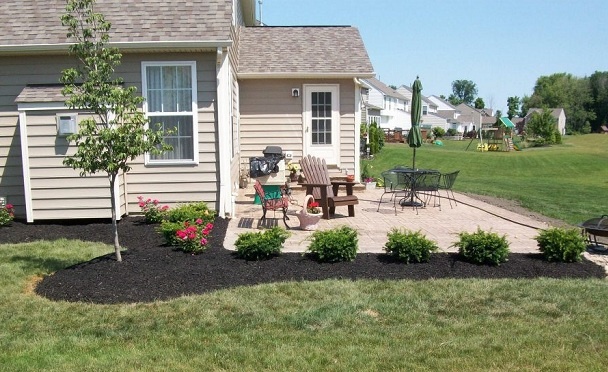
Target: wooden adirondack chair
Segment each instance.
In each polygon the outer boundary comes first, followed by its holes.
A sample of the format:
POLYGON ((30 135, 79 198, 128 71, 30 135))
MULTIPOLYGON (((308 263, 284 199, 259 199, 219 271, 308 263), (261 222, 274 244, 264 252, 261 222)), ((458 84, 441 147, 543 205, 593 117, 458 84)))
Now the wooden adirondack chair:
POLYGON ((305 177, 305 182, 301 184, 306 187, 306 194, 312 194, 314 198, 318 201, 323 212, 323 218, 330 219, 335 213, 336 206, 348 206, 348 214, 350 218, 355 216, 354 205, 358 204, 358 198, 353 193, 354 182, 342 181, 331 181, 325 160, 309 155, 300 160, 300 165, 305 177), (346 186, 346 195, 338 196, 339 186, 346 186))

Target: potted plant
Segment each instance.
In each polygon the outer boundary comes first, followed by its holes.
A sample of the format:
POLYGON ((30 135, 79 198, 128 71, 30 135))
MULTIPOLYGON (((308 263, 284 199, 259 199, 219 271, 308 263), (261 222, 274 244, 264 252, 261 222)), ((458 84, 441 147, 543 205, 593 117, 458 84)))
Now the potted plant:
POLYGON ((309 194, 310 195, 306 195, 304 202, 304 206, 301 210, 296 213, 296 215, 300 223, 300 229, 309 231, 316 230, 317 224, 322 216, 322 212, 318 202, 315 201, 313 196, 309 194))
POLYGON ((297 182, 298 180, 298 174, 296 174, 300 171, 300 167, 299 163, 298 163, 290 161, 287 165, 287 167, 290 173, 289 174, 291 183, 292 182, 297 182))

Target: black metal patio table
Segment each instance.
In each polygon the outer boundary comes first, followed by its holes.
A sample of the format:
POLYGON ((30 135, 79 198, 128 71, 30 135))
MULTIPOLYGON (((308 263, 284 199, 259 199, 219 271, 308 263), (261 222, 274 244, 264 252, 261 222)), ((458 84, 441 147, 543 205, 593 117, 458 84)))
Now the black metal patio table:
POLYGON ((398 174, 400 178, 399 185, 403 184, 405 195, 399 202, 402 207, 409 206, 416 208, 425 206, 426 203, 419 197, 417 189, 420 185, 420 181, 424 176, 431 175, 437 175, 441 174, 438 170, 430 169, 396 168, 389 170, 398 174))

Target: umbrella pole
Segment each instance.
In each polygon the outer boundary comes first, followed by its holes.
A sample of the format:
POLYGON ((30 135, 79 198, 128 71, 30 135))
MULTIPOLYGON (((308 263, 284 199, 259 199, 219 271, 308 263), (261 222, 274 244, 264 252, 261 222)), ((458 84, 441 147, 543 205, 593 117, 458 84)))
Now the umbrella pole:
POLYGON ((414 147, 413 150, 413 167, 411 168, 415 169, 415 165, 416 151, 416 147, 414 147))

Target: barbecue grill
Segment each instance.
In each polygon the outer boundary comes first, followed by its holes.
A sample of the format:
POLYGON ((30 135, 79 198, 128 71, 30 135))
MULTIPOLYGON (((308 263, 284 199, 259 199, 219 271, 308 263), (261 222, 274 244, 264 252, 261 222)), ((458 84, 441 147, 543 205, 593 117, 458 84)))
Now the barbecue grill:
POLYGON ((589 242, 599 246, 597 242, 597 236, 608 237, 608 215, 603 215, 598 218, 593 218, 586 221, 579 225, 583 230, 583 234, 586 234, 589 242))

